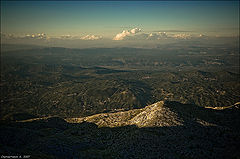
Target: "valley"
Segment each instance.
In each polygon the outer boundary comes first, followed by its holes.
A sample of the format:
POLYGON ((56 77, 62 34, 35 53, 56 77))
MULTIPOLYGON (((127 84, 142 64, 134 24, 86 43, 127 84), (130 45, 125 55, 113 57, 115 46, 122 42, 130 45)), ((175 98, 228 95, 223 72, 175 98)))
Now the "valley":
MULTIPOLYGON (((159 50, 126 48, 108 49, 77 49, 55 48, 40 48, 32 49, 3 52, 1 60, 1 119, 7 119, 9 114, 25 113, 40 117, 47 116, 57 115, 61 117, 75 117, 91 115, 104 112, 112 112, 120 110, 129 110, 137 108, 142 108, 147 105, 163 100, 177 101, 183 103, 195 104, 204 107, 208 106, 217 107, 231 105, 239 101, 240 97, 239 91, 240 87, 238 70, 234 69, 237 64, 238 55, 233 49, 214 51, 204 56, 179 56, 184 54, 185 50, 181 52, 177 51, 159 50), (204 61, 212 61, 217 58, 223 64, 217 65, 205 64, 204 61), (228 52, 235 54, 229 57, 228 52)), ((198 49, 189 48, 193 53, 198 51, 202 52, 208 48, 198 49)))

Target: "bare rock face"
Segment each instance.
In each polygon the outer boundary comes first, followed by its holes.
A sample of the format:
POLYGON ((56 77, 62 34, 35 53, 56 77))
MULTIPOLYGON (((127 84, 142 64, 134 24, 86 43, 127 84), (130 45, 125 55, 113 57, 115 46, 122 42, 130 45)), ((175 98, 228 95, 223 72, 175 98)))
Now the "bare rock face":
MULTIPOLYGON (((206 125, 210 125, 212 124, 208 122, 203 119, 198 119, 196 115, 196 117, 192 117, 196 112, 200 113, 200 114, 205 112, 198 112, 200 108, 194 108, 198 106, 184 106, 186 109, 186 112, 184 114, 178 113, 181 111, 185 111, 183 107, 179 105, 178 107, 179 103, 174 103, 161 101, 159 102, 158 102, 141 109, 136 109, 127 111, 112 113, 104 113, 86 117, 82 118, 69 118, 65 119, 67 122, 72 123, 82 123, 83 121, 93 123, 99 126, 100 127, 117 127, 121 126, 134 125, 140 128, 143 127, 162 127, 179 126, 183 125, 187 122, 190 124, 196 123, 196 121, 201 124, 206 125)), ((208 110, 204 111, 208 112, 208 110)))
POLYGON ((143 111, 130 120, 129 123, 132 125, 136 125, 139 127, 154 127, 169 126, 173 126, 182 125, 182 123, 181 119, 179 119, 176 113, 172 112, 169 108, 164 106, 164 102, 162 101, 149 106, 143 109, 143 111))

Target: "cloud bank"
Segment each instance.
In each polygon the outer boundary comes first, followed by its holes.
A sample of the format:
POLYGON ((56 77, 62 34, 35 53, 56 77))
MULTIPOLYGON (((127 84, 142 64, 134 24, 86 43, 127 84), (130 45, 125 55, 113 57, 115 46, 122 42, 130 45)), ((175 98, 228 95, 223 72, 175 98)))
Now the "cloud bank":
POLYGON ((28 34, 26 35, 22 38, 33 39, 49 39, 49 37, 44 33, 40 33, 36 34, 30 34, 32 35, 28 34))
POLYGON ((102 36, 94 35, 77 36, 73 36, 68 34, 66 35, 54 36, 49 36, 45 33, 28 34, 19 36, 12 34, 10 34, 0 33, 1 38, 6 39, 17 39, 36 40, 34 39, 39 40, 52 40, 56 39, 61 40, 99 40, 103 38, 102 36))
MULTIPOLYGON (((117 34, 113 39, 114 40, 119 40, 117 41, 124 40, 160 40, 169 39, 167 40, 174 39, 179 39, 179 40, 183 39, 188 40, 186 39, 199 38, 204 38, 208 37, 201 34, 199 35, 194 34, 180 33, 174 33, 178 31, 177 30, 173 30, 176 31, 172 33, 160 32, 144 33, 140 33, 142 29, 136 28, 129 30, 123 30, 122 32, 117 34)), ((183 30, 182 32, 184 32, 183 30)), ((186 30, 185 32, 187 32, 186 30)))

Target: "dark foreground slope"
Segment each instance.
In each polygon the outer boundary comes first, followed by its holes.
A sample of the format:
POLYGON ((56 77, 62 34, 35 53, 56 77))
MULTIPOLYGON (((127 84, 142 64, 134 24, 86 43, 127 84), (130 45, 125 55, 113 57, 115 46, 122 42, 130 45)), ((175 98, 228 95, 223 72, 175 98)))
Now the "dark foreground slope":
POLYGON ((222 110, 217 110, 202 108, 192 105, 187 105, 175 102, 159 102, 141 109, 136 109, 128 111, 113 113, 107 113, 99 114, 82 118, 72 118, 64 119, 56 117, 43 118, 33 119, 11 123, 2 123, 0 130, 0 153, 4 155, 31 155, 31 158, 121 158, 167 158, 171 159, 188 158, 198 159, 207 158, 239 158, 240 154, 239 149, 240 144, 239 117, 239 108, 236 106, 222 110))

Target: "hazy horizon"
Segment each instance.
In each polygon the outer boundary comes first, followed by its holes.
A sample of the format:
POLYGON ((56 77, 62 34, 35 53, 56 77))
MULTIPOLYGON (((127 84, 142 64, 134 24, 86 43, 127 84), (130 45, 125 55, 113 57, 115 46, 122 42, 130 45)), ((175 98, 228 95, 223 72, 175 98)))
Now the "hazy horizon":
POLYGON ((77 48, 88 47, 141 47, 154 48, 161 44, 181 42, 182 41, 196 41, 205 42, 220 41, 220 43, 238 40, 239 36, 239 1, 200 1, 196 2, 192 1, 154 1, 150 2, 144 1, 120 1, 116 2, 92 1, 55 1, 19 2, 3 1, 1 4, 1 14, 2 18, 1 29, 1 39, 2 43, 19 44, 34 44, 52 46, 77 47, 77 48))

